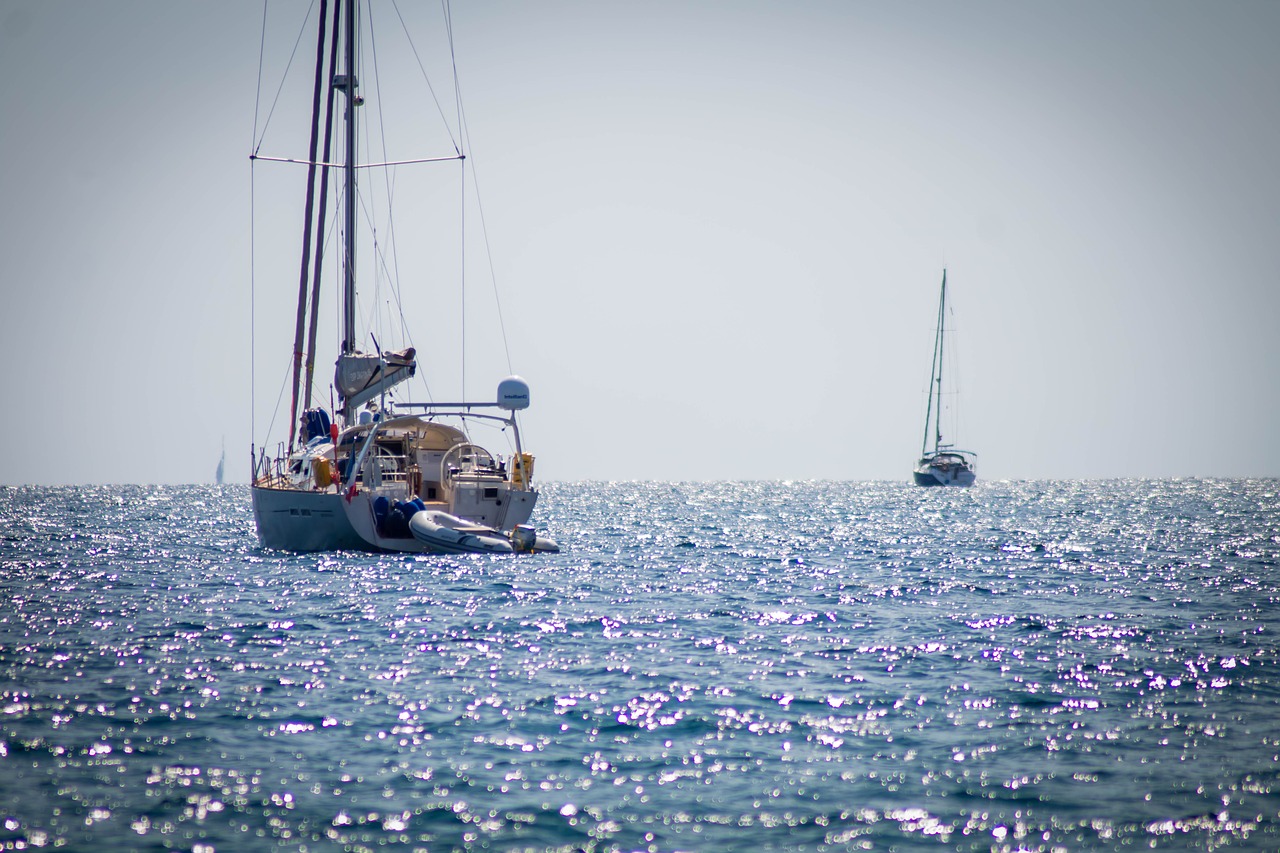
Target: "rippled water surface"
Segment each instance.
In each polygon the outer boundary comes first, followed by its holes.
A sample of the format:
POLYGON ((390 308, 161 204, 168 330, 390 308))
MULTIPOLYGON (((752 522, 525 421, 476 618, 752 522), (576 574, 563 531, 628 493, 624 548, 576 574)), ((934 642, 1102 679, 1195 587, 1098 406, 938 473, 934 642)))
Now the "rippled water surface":
POLYGON ((563 554, 513 558, 342 554, 294 555, 258 549, 246 487, 0 488, 0 849, 239 850, 531 849, 596 850, 1280 850, 1280 507, 1276 480, 989 483, 967 490, 929 490, 888 483, 549 484, 536 517, 564 548, 563 554))

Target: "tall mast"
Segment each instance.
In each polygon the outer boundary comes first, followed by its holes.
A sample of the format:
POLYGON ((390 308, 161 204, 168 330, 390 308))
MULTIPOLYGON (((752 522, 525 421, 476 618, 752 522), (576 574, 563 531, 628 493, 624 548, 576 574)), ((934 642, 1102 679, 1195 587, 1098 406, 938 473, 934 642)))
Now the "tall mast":
MULTIPOLYGON (((312 110, 308 172, 302 242, 302 251, 293 360, 289 448, 293 450, 298 424, 298 407, 300 379, 303 359, 304 322, 307 308, 307 281, 310 273, 312 229, 315 201, 316 156, 318 147, 320 103, 324 87, 324 52, 326 37, 327 0, 321 0, 312 110)), ((309 386, 307 397, 309 402, 309 386)))
POLYGON ((941 441, 941 419, 943 368, 943 359, 945 351, 944 340, 945 318, 946 272, 944 268, 942 281, 937 336, 936 346, 937 358, 937 401, 935 413, 935 453, 940 449, 941 441))
MULTIPOLYGON (((345 6, 345 41, 344 74, 336 78, 334 85, 347 95, 345 126, 345 224, 343 270, 344 280, 342 306, 343 318, 342 354, 346 355, 356 351, 355 328, 356 173, 356 154, 357 128, 356 109, 363 101, 357 94, 358 83, 355 75, 356 43, 356 2, 349 0, 345 6)), ((349 422, 352 414, 350 404, 344 404, 344 416, 349 422)))
MULTIPOLYGON (((326 97, 325 122, 322 137, 324 141, 320 175, 319 204, 316 212, 318 221, 313 231, 315 244, 310 303, 310 317, 305 360, 305 379, 303 386, 305 397, 304 409, 311 408, 311 395, 314 372, 319 311, 319 300, 323 269, 322 263, 328 206, 327 202, 330 171, 335 103, 332 81, 326 97)), ((330 40, 328 66, 331 78, 338 64, 338 52, 341 41, 342 0, 333 0, 333 26, 330 40)))
POLYGON ((940 419, 941 413, 941 367, 942 341, 945 306, 945 294, 946 272, 944 268, 937 325, 935 333, 935 346, 931 363, 931 374, 929 386, 929 392, 921 454, 923 457, 927 452, 931 421, 936 424, 936 435, 934 451, 936 453, 939 447, 941 439, 940 419), (935 408, 935 396, 938 401, 935 408))

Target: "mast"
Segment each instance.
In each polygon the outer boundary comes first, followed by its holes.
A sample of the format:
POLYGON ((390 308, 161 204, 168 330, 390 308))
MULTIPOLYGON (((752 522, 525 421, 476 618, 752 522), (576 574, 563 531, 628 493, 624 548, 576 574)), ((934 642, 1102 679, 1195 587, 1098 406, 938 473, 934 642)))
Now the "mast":
MULTIPOLYGON (((319 196, 321 202, 317 209, 318 222, 314 230, 315 246, 310 303, 310 317, 305 360, 305 380, 303 385, 305 396, 304 410, 311 408, 311 395, 315 361, 324 242, 326 230, 326 217, 333 131, 334 103, 334 88, 330 85, 326 99, 325 124, 323 134, 324 141, 319 196)), ((332 35, 330 41, 328 66, 331 76, 337 65, 341 29, 340 25, 342 0, 334 0, 332 35)))
POLYGON ((943 371, 945 320, 946 272, 944 267, 942 281, 936 346, 937 354, 937 402, 935 410, 935 454, 941 447, 941 419, 943 371))
MULTIPOLYGON (((363 101, 356 93, 358 85, 355 74, 356 38, 356 3, 352 0, 345 5, 345 39, 344 74, 335 77, 334 87, 343 91, 347 97, 345 124, 345 180, 344 199, 345 205, 343 274, 344 280, 342 304, 343 326, 342 355, 349 355, 356 350, 355 331, 356 170, 356 146, 357 138, 356 109, 363 101)), ((343 418, 350 424, 352 413, 350 404, 344 401, 343 418)))
POLYGON ((327 0, 321 0, 320 10, 309 150, 309 161, 303 230, 303 241, 293 359, 289 448, 293 448, 297 431, 299 388, 303 357, 304 323, 307 307, 307 286, 310 270, 312 229, 319 126, 320 103, 323 90, 324 53, 326 34, 327 0))
POLYGON ((921 457, 925 456, 927 452, 931 419, 936 427, 934 453, 938 451, 941 440, 941 401, 943 334, 945 311, 945 298, 946 272, 944 268, 937 324, 935 334, 935 345, 931 362, 931 373, 925 426, 922 444, 921 457), (934 404, 935 396, 937 400, 936 408, 934 404))

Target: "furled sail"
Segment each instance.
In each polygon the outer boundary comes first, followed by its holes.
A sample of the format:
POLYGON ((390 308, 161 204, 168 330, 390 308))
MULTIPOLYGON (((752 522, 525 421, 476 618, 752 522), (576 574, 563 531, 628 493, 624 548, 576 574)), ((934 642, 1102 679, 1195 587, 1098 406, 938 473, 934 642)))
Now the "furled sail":
POLYGON ((337 362, 335 374, 335 385, 346 403, 352 407, 357 407, 411 377, 416 373, 415 348, 408 348, 400 351, 389 351, 378 354, 356 352, 340 356, 337 362))

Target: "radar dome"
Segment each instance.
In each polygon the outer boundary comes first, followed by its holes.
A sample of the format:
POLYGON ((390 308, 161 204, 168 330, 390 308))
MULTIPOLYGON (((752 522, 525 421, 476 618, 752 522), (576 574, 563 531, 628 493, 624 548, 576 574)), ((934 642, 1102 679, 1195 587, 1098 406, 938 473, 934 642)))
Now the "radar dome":
POLYGON ((498 406, 511 411, 522 410, 528 408, 530 400, 530 393, 528 383, 520 377, 514 375, 506 378, 499 383, 498 390, 498 406))

